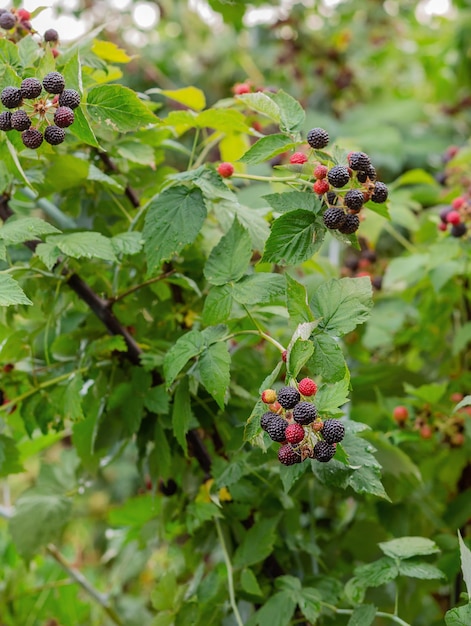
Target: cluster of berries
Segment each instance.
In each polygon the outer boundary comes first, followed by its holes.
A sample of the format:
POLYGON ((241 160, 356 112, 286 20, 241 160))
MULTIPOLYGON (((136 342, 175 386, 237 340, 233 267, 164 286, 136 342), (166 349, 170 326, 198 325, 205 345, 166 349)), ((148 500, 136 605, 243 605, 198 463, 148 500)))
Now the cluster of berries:
MULTIPOLYGON (((453 447, 461 447, 465 441, 465 420, 471 418, 471 406, 466 406, 455 411, 451 405, 447 410, 446 406, 436 410, 427 404, 411 409, 404 405, 397 405, 393 410, 392 416, 397 425, 402 429, 410 429, 418 433, 422 439, 430 439, 437 434, 442 442, 453 447)), ((452 393, 448 399, 453 406, 464 398, 462 393, 452 393)))
POLYGON ((333 457, 336 450, 336 444, 343 440, 345 433, 345 426, 338 419, 329 419, 322 421, 319 416, 317 408, 311 400, 317 392, 317 385, 311 378, 304 378, 298 383, 297 388, 289 386, 281 388, 278 392, 272 389, 263 390, 262 400, 270 410, 262 415, 260 422, 262 429, 267 432, 271 439, 282 444, 278 452, 278 460, 285 465, 300 463, 308 458, 315 459, 320 462, 329 462, 333 457))
POLYGON ((461 195, 456 197, 449 206, 445 206, 439 213, 440 219, 438 226, 439 230, 444 231, 450 230, 450 234, 454 237, 460 238, 466 235, 468 231, 467 222, 471 222, 471 197, 468 195, 461 195))
MULTIPOLYGON (((36 33, 31 24, 31 14, 28 10, 21 8, 13 8, 9 10, 5 9, 0 9, 0 28, 5 32, 5 36, 11 41, 16 42, 27 35, 36 33)), ((44 43, 52 45, 52 52, 55 58, 59 54, 57 50, 54 46, 58 43, 59 35, 55 29, 51 28, 44 33, 43 39, 44 43)))
POLYGON ((46 75, 42 82, 35 78, 27 78, 23 80, 19 88, 12 86, 5 87, 0 94, 0 99, 7 111, 0 113, 0 129, 7 132, 13 130, 21 132, 22 143, 28 148, 37 150, 44 140, 52 145, 57 145, 63 142, 65 138, 65 128, 69 127, 74 121, 74 109, 80 105, 80 96, 78 92, 72 89, 65 89, 65 79, 60 73, 55 71, 46 75), (42 96, 43 88, 47 95, 42 96), (45 126, 44 133, 39 129, 45 126), (37 122, 33 127, 33 120, 37 122))

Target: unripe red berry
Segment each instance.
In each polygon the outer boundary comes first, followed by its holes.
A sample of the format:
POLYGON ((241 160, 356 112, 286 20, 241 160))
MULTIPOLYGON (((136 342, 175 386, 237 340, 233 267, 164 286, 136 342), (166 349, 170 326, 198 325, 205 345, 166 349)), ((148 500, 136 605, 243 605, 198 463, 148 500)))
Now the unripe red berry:
POLYGON ((432 438, 433 434, 433 430, 432 430, 431 426, 430 426, 426 424, 420 428, 420 434, 421 438, 425 439, 429 439, 432 438))
POLYGON ((316 181, 313 186, 313 190, 316 194, 321 195, 322 195, 328 191, 330 187, 329 184, 326 180, 322 179, 316 181))
POLYGON ((217 172, 224 178, 228 178, 232 176, 234 172, 234 167, 232 163, 226 162, 221 162, 217 168, 217 172))
POLYGON ((464 396, 463 394, 459 392, 455 392, 450 395, 450 401, 456 403, 460 402, 462 400, 464 396))
POLYGON ((247 83, 238 83, 234 85, 233 89, 233 93, 236 95, 241 95, 246 93, 250 93, 251 89, 250 85, 247 83))
POLYGON ((440 222, 438 225, 438 229, 441 231, 446 231, 447 229, 447 224, 443 222, 440 222))
POLYGON ((316 179, 319 180, 326 178, 328 172, 328 168, 324 165, 318 165, 314 170, 313 174, 316 179))
POLYGON ((290 163, 293 164, 302 164, 306 163, 308 159, 306 155, 300 152, 295 152, 290 158, 290 163))
POLYGON ((31 13, 25 9, 20 9, 17 11, 17 15, 18 17, 21 21, 25 21, 30 20, 31 16, 31 13))
POLYGON ((446 218, 448 223, 455 225, 459 224, 461 221, 461 216, 458 211, 454 210, 452 210, 447 214, 446 218))
POLYGON ((294 423, 287 426, 285 435, 288 442, 292 444, 298 444, 303 440, 305 436, 305 432, 303 426, 297 423, 294 423))
POLYGON ((281 413, 283 409, 282 408, 280 404, 276 401, 268 405, 268 409, 269 408, 271 412, 276 413, 281 413))
POLYGON ((262 401, 266 404, 271 404, 275 402, 277 397, 276 391, 272 389, 267 389, 262 392, 261 397, 262 401))
POLYGON ((282 361, 286 363, 287 361, 287 350, 284 350, 281 355, 282 361))
POLYGON ((394 408, 393 413, 393 417, 396 422, 401 423, 408 419, 409 413, 408 408, 402 405, 399 405, 394 408))
POLYGON ((299 382, 298 387, 299 392, 304 396, 308 397, 313 396, 317 393, 317 384, 312 379, 308 378, 304 378, 299 382))
POLYGON ((466 202, 464 198, 461 196, 459 196, 453 200, 451 204, 453 208, 453 209, 457 210, 461 208, 465 203, 466 202))

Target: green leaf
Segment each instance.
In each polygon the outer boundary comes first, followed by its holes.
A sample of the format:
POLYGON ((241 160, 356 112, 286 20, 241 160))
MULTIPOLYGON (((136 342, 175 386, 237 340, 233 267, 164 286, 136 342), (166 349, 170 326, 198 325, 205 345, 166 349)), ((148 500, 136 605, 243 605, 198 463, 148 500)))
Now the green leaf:
POLYGON ((175 609, 175 607, 178 603, 179 589, 175 574, 173 571, 167 571, 160 577, 151 593, 151 602, 153 607, 158 611, 162 611, 175 609))
POLYGON ((322 383, 319 388, 315 398, 315 403, 320 413, 328 413, 336 410, 345 403, 349 401, 348 399, 350 384, 350 374, 347 372, 344 378, 337 382, 329 384, 322 383))
POLYGON ((348 626, 370 626, 373 624, 376 614, 377 610, 374 605, 361 605, 363 606, 356 607, 347 625, 348 626))
POLYGON ((151 494, 146 494, 133 497, 129 497, 124 503, 118 506, 114 506, 108 513, 108 520, 111 525, 116 526, 134 526, 141 527, 147 522, 154 518, 160 513, 162 500, 151 494))
POLYGON ((120 183, 110 176, 109 176, 93 164, 90 164, 89 167, 87 179, 88 180, 101 183, 104 187, 109 189, 115 192, 121 193, 124 191, 124 187, 120 183))
POLYGON ((187 448, 186 433, 189 431, 192 418, 190 394, 188 377, 184 377, 177 387, 174 398, 172 417, 172 421, 173 429, 176 439, 183 449, 186 457, 188 452, 187 448))
POLYGON ((32 240, 41 235, 53 233, 58 233, 62 232, 47 222, 39 218, 29 217, 19 218, 14 219, 10 218, 0 229, 0 238, 4 241, 6 245, 21 243, 32 240))
POLYGON ((266 603, 255 615, 253 624, 259 626, 289 626, 291 619, 296 607, 296 602, 291 596, 289 592, 282 591, 277 593, 270 598, 266 603))
POLYGON ((445 620, 446 626, 469 626, 471 623, 471 603, 461 607, 455 608, 449 611, 445 615, 445 620))
POLYGON ((61 254, 60 249, 55 245, 51 243, 41 243, 36 246, 35 253, 41 260, 50 271, 53 268, 61 254))
POLYGON ((169 410, 169 397, 165 388, 165 385, 157 385, 159 386, 152 387, 147 393, 144 400, 144 405, 148 410, 153 412, 157 414, 168 414, 169 410))
POLYGON ((176 186, 164 191, 150 202, 146 216, 143 234, 145 242, 145 250, 150 274, 160 269, 161 262, 169 259, 182 250, 184 246, 194 241, 201 229, 207 213, 202 193, 199 189, 192 189, 185 186, 176 186))
POLYGON ((207 280, 214 285, 225 285, 226 283, 239 280, 245 274, 252 255, 252 247, 251 238, 247 230, 235 218, 232 226, 229 231, 225 234, 211 252, 204 268, 204 273, 207 280))
POLYGON ((458 529, 458 536, 460 552, 461 565, 463 576, 467 591, 469 597, 471 598, 471 550, 467 547, 462 538, 460 531, 458 529))
POLYGON ((116 256, 111 243, 110 239, 97 232, 90 231, 88 232, 81 232, 59 235, 53 235, 47 238, 47 243, 56 247, 64 254, 73 258, 98 258, 109 261, 116 262, 116 256))
POLYGON ((278 517, 267 517, 258 520, 244 535, 242 541, 238 547, 234 555, 234 567, 247 567, 255 564, 267 558, 272 551, 275 542, 278 536, 276 530, 279 521, 278 517))
POLYGON ((86 108, 88 114, 97 125, 101 125, 105 128, 124 133, 137 130, 150 124, 156 124, 159 120, 140 99, 134 91, 122 85, 114 84, 112 85, 101 85, 93 88, 88 92, 86 108))
POLYGON ((270 194, 263 196, 263 197, 276 212, 283 213, 295 210, 302 210, 314 212, 314 211, 319 212, 322 206, 322 203, 318 196, 312 192, 300 191, 290 191, 292 192, 276 193, 270 194))
POLYGON ((274 123, 280 123, 281 119, 281 113, 280 108, 273 98, 261 92, 250 93, 239 95, 236 99, 241 101, 250 108, 270 118, 274 123))
POLYGON ((82 419, 84 418, 82 407, 82 398, 81 391, 84 383, 81 374, 75 374, 64 389, 62 405, 63 407, 62 418, 65 420, 69 420, 74 421, 82 419))
POLYGON ((18 41, 17 46, 21 65, 24 67, 32 66, 38 57, 41 50, 37 43, 30 34, 27 36, 22 38, 18 41))
POLYGON ((193 330, 181 336, 165 355, 164 362, 164 373, 167 390, 169 388, 176 377, 190 359, 200 354, 204 348, 204 341, 200 331, 193 330))
POLYGON ((359 278, 351 278, 333 279, 322 284, 315 292, 310 304, 313 313, 319 320, 319 327, 333 335, 342 335, 349 332, 368 318, 373 304, 372 299, 372 288, 369 276, 359 278))
POLYGON ((252 570, 248 568, 244 568, 241 573, 240 579, 240 583, 243 590, 247 593, 257 596, 262 597, 263 593, 261 589, 257 579, 252 570))
POLYGON ((280 472, 280 476, 283 486, 285 493, 288 493, 292 487, 298 480, 307 470, 309 466, 307 462, 303 462, 294 465, 281 468, 280 472))
POLYGON ((415 556, 419 556, 434 554, 440 551, 435 542, 427 538, 413 536, 409 536, 391 540, 392 541, 384 542, 378 544, 384 554, 393 558, 402 559, 406 559, 415 556))
POLYGON ((288 274, 285 275, 287 286, 286 292, 287 300, 287 306, 290 318, 297 323, 309 322, 313 321, 313 315, 308 305, 306 288, 288 274))
POLYGON ((203 314, 203 320, 204 324, 209 325, 217 324, 228 320, 231 314, 233 301, 233 288, 229 285, 224 285, 220 286, 215 286, 210 289, 204 303, 203 314))
POLYGON ((74 124, 67 130, 70 132, 79 140, 86 144, 96 148, 101 148, 92 129, 83 111, 84 105, 81 105, 74 110, 74 124))
POLYGON ((325 229, 319 227, 315 214, 306 210, 298 209, 284 214, 277 218, 272 225, 270 236, 266 242, 262 262, 273 262, 284 265, 293 264, 298 264, 312 257, 321 246, 325 233, 325 229))
POLYGON ((387 557, 381 557, 381 558, 369 564, 358 567, 354 570, 356 580, 365 588, 372 587, 377 587, 393 580, 399 575, 399 571, 394 559, 387 557))
POLYGON ((286 282, 283 275, 271 273, 255 273, 242 279, 234 284, 233 293, 234 299, 241 304, 249 305, 264 304, 285 298, 286 282))
POLYGON ((143 246, 144 242, 141 232, 123 232, 111 238, 111 244, 116 254, 131 255, 139 253, 143 246))
POLYGON ((153 146, 144 144, 140 141, 126 137, 115 147, 120 156, 134 163, 136 163, 153 168, 155 168, 155 159, 153 146))
POLYGON ((401 560, 398 565, 400 575, 415 578, 427 580, 442 579, 446 578, 445 574, 433 565, 425 562, 418 562, 411 560, 401 560))
POLYGON ((292 133, 299 132, 302 130, 305 119, 305 113, 300 103, 291 96, 281 89, 277 93, 268 95, 279 107, 280 121, 280 127, 283 132, 292 133))
POLYGON ((310 341, 306 341, 298 338, 290 348, 288 352, 287 367, 287 372, 288 378, 296 379, 301 370, 309 360, 313 353, 314 349, 313 343, 310 341))
POLYGON ((29 561, 41 547, 52 541, 58 541, 60 532, 70 517, 72 508, 70 500, 63 496, 53 493, 43 493, 34 488, 21 495, 16 504, 15 513, 9 523, 9 528, 14 542, 20 555, 29 561))
POLYGON ((230 382, 230 366, 231 360, 226 344, 221 342, 210 345, 208 349, 203 352, 198 360, 197 368, 203 385, 216 401, 220 408, 224 409, 224 400, 225 394, 230 382))
POLYGON ((320 615, 322 608, 321 600, 322 600, 321 594, 315 588, 305 587, 302 590, 298 599, 299 608, 305 617, 314 624, 320 615))
POLYGON ((312 339, 314 346, 314 353, 310 361, 309 367, 317 375, 322 376, 323 380, 330 383, 337 382, 344 379, 346 371, 346 362, 341 348, 336 340, 325 333, 315 334, 312 339))
POLYGON ((195 120, 195 126, 202 128, 208 127, 226 133, 234 132, 247 133, 249 129, 244 116, 241 112, 235 110, 225 109, 210 108, 198 114, 195 120))
POLYGON ((25 471, 20 461, 20 454, 14 439, 0 433, 0 476, 4 477, 10 474, 20 473, 25 471))
POLYGON ((157 420, 155 427, 154 439, 155 445, 148 458, 150 474, 154 482, 162 479, 167 479, 172 477, 171 466, 172 459, 171 452, 167 437, 163 428, 159 420, 157 420))
POLYGON ((240 161, 247 164, 257 164, 268 160, 277 155, 290 149, 295 148, 297 144, 292 141, 290 137, 282 134, 273 134, 261 138, 241 157, 240 161))
POLYGON ((25 294, 17 281, 7 274, 0 273, 0 306, 6 306, 22 304, 27 305, 31 305, 33 304, 25 294))

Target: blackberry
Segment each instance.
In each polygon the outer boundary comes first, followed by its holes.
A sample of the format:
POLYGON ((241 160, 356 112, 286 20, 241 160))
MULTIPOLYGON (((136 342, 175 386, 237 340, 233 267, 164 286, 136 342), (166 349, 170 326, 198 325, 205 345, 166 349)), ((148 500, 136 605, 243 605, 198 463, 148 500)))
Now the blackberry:
POLYGON ((65 85, 65 80, 63 76, 58 72, 54 71, 47 74, 44 78, 42 82, 44 88, 48 93, 53 94, 57 94, 61 93, 64 89, 65 85))
POLYGON ((374 276, 371 281, 373 287, 378 290, 381 290, 382 286, 382 282, 383 280, 382 276, 374 276))
POLYGON ((34 128, 30 128, 24 131, 23 131, 21 136, 23 144, 28 148, 35 149, 39 148, 43 141, 43 134, 38 130, 34 128))
POLYGON ((326 130, 321 128, 313 128, 308 132, 307 137, 307 141, 310 146, 315 149, 321 149, 327 146, 329 142, 329 136, 326 130))
POLYGON ((24 131, 31 127, 31 121, 27 113, 22 109, 20 109, 11 114, 11 127, 18 131, 24 131))
POLYGON ((335 192, 331 191, 329 191, 326 195, 327 203, 328 201, 329 205, 333 205, 337 203, 338 196, 337 196, 335 192))
POLYGON ((288 466, 293 464, 300 463, 302 459, 300 454, 291 447, 290 443, 285 445, 281 446, 278 452, 278 458, 281 463, 288 466))
POLYGON ((11 13, 7 11, 0 15, 0 27, 5 30, 10 30, 15 26, 16 22, 16 17, 11 13))
POLYGON ((51 125, 46 128, 44 132, 44 138, 49 144, 53 145, 57 145, 63 142, 65 138, 65 130, 54 125, 51 125))
POLYGON ((441 209, 439 214, 440 220, 444 223, 448 223, 447 217, 448 215, 453 209, 451 206, 445 206, 445 207, 441 209))
POLYGON ((363 249, 361 253, 361 258, 366 259, 371 262, 373 263, 377 261, 377 255, 375 251, 371 249, 363 249))
POLYGON ((371 196, 371 200, 376 203, 383 203, 387 200, 388 196, 388 188, 384 183, 380 182, 376 182, 375 185, 374 190, 371 196))
POLYGON ((275 418, 276 418, 280 417, 275 413, 271 412, 267 412, 262 415, 262 416, 260 420, 260 425, 262 429, 266 431, 267 429, 268 424, 275 418))
POLYGON ((38 79, 34 78, 28 78, 23 80, 20 87, 21 93, 23 98, 28 99, 34 99, 40 96, 42 91, 42 87, 41 83, 38 79))
POLYGON ((352 234, 358 230, 360 222, 358 215, 354 214, 347 214, 345 221, 342 226, 338 229, 340 233, 347 234, 352 234))
POLYGON ((366 173, 368 177, 371 181, 375 181, 377 176, 376 170, 374 166, 372 165, 370 165, 366 171, 366 173))
POLYGON ((357 170, 366 171, 371 164, 370 158, 366 153, 362 152, 351 152, 348 156, 349 165, 353 170, 357 170))
POLYGON ((3 89, 1 93, 0 98, 2 103, 6 108, 11 109, 16 108, 20 106, 22 102, 22 95, 21 90, 17 88, 12 86, 8 86, 3 89))
POLYGON ((300 399, 300 395, 298 390, 293 387, 284 387, 279 390, 277 395, 277 399, 280 405, 285 409, 291 409, 296 406, 300 399))
POLYGON ((266 431, 272 440, 278 442, 284 442, 286 439, 286 434, 285 436, 287 425, 288 425, 286 420, 279 416, 276 416, 276 418, 271 419, 271 421, 267 424, 266 431))
POLYGON ((323 217, 323 221, 325 225, 328 229, 337 229, 341 227, 344 223, 347 217, 342 208, 330 207, 324 212, 323 217))
POLYGON ((74 121, 74 114, 73 110, 68 107, 64 106, 60 106, 56 111, 54 117, 54 122, 57 126, 61 128, 65 128, 71 125, 74 121))
POLYGON ((325 441, 318 441, 315 445, 313 450, 315 459, 320 462, 326 462, 330 461, 333 457, 335 453, 335 447, 331 444, 325 441))
POLYGON ((311 423, 316 419, 317 415, 317 409, 315 405, 309 402, 302 401, 298 403, 293 410, 293 417, 295 422, 302 425, 307 425, 311 423))
POLYGON ((334 187, 338 188, 343 187, 348 183, 350 179, 350 175, 347 167, 338 165, 333 167, 328 173, 328 180, 330 184, 334 187))
POLYGON ((55 29, 51 28, 47 30, 46 30, 44 34, 44 41, 47 42, 52 42, 56 43, 58 41, 59 37, 58 33, 55 29))
POLYGON ((59 105, 67 107, 71 109, 75 109, 79 106, 81 99, 80 94, 76 91, 72 89, 64 89, 64 91, 60 94, 59 99, 59 105))
POLYGON ((327 419, 324 423, 322 434, 325 441, 330 444, 337 443, 342 441, 345 435, 345 427, 339 420, 335 419, 327 419))
POLYGON ((453 237, 461 237, 465 235, 467 231, 467 229, 466 225, 462 222, 454 225, 453 224, 450 232, 453 237))
POLYGON ((357 211, 361 209, 363 205, 364 201, 363 193, 358 189, 351 189, 344 195, 344 203, 347 208, 357 211))
POLYGON ((357 179, 360 183, 364 183, 367 181, 368 177, 367 173, 364 171, 358 171, 357 174, 357 179))
POLYGON ((11 122, 11 118, 12 114, 10 111, 5 111, 0 114, 0 130, 4 131, 8 131, 12 130, 11 122))

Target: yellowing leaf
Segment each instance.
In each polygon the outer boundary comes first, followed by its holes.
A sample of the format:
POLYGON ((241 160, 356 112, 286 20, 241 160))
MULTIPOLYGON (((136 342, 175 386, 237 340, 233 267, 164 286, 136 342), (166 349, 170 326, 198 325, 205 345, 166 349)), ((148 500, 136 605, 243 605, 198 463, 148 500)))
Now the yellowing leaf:
POLYGON ((128 56, 124 50, 120 48, 114 43, 110 42, 95 40, 92 47, 92 51, 99 57, 104 60, 111 62, 120 63, 128 63, 132 57, 128 56))
POLYGON ((205 108, 206 102, 205 94, 199 89, 192 86, 187 87, 174 90, 150 90, 153 92, 158 92, 194 110, 199 111, 205 108))
POLYGON ((250 147, 247 137, 238 133, 226 135, 221 141, 219 145, 221 160, 231 162, 239 160, 242 156, 250 147))

